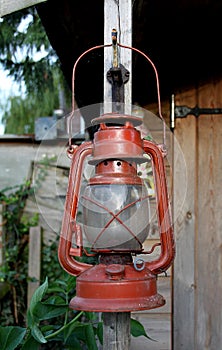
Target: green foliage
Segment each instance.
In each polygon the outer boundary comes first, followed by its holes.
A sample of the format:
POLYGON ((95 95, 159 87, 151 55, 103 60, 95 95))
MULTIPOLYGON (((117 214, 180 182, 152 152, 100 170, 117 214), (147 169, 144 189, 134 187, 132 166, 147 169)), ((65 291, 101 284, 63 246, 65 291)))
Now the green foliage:
POLYGON ((38 97, 34 95, 28 95, 24 98, 20 96, 13 96, 8 99, 7 103, 8 107, 5 107, 5 112, 3 116, 2 121, 5 125, 5 133, 18 134, 30 133, 34 133, 34 127, 35 119, 42 116, 52 116, 55 108, 59 106, 58 97, 58 91, 57 93, 46 90, 41 100, 41 104, 38 97))
POLYGON ((13 350, 22 342, 24 337, 26 333, 26 329, 25 329, 21 327, 14 327, 10 326, 6 327, 1 327, 0 325, 0 349, 3 350, 13 350))
POLYGON ((38 221, 38 214, 34 215, 32 218, 28 218, 23 215, 26 200, 28 195, 32 194, 33 190, 30 186, 30 182, 25 183, 11 188, 7 188, 1 191, 0 196, 0 203, 4 205, 5 209, 3 213, 4 229, 5 233, 4 256, 4 263, 0 268, 0 281, 2 286, 4 286, 4 291, 1 295, 0 306, 0 324, 7 326, 18 324, 23 325, 25 321, 27 284, 28 258, 28 240, 29 228, 36 225, 38 221))
POLYGON ((63 270, 62 270, 58 260, 58 244, 59 236, 57 236, 57 239, 49 245, 47 244, 43 244, 42 250, 41 271, 41 275, 43 280, 47 277, 50 283, 52 283, 56 280, 58 279, 62 279, 64 274, 63 270))
MULTIPOLYGON (((3 346, 1 349, 13 350, 18 345, 17 349, 26 350, 31 350, 39 349, 40 344, 45 349, 62 350, 60 349, 73 350, 79 350, 83 349, 94 350, 98 350, 98 345, 102 344, 103 334, 102 322, 98 320, 98 315, 95 313, 74 311, 69 309, 69 301, 75 290, 75 278, 66 274, 63 280, 56 280, 50 288, 47 277, 44 282, 34 293, 27 314, 27 328, 13 327, 0 327, 0 337, 1 341, 7 344, 7 348, 3 346)), ((143 327, 138 321, 131 319, 131 334, 137 337, 142 335, 150 339, 147 335, 143 327)))
POLYGON ((81 349, 98 350, 98 342, 101 337, 101 322, 99 322, 96 314, 81 311, 81 312, 74 311, 69 309, 68 301, 71 295, 73 296, 75 285, 75 278, 67 275, 63 280, 57 280, 49 289, 48 279, 37 289, 33 295, 27 314, 27 328, 10 327, 10 332, 8 327, 0 327, 0 339, 14 330, 18 332, 17 337, 14 333, 14 338, 7 336, 7 350, 14 349, 13 345, 20 346, 16 349, 29 350, 39 349, 40 344, 45 344, 43 349, 76 349, 81 349))
POLYGON ((70 93, 60 68, 60 63, 56 54, 52 48, 40 19, 34 7, 31 7, 3 17, 0 22, 0 66, 7 71, 9 76, 13 77, 16 82, 20 84, 20 91, 25 85, 26 91, 19 96, 14 96, 10 97, 3 107, 4 113, 2 120, 6 127, 5 132, 17 134, 34 133, 34 122, 37 117, 46 116, 52 116, 54 110, 59 108, 59 92, 63 91, 65 96, 67 96, 67 102, 70 98, 70 93))
POLYGON ((30 93, 43 96, 42 91, 44 91, 48 88, 52 91, 54 87, 53 82, 53 69, 58 66, 58 59, 50 44, 40 19, 34 7, 31 7, 6 16, 5 15, 0 24, 0 62, 5 69, 8 70, 10 76, 14 77, 15 81, 20 82, 24 80, 27 90, 30 93), (38 59, 34 58, 36 57, 41 57, 38 59))
POLYGON ((139 321, 132 318, 131 318, 130 322, 131 321, 130 325, 131 329, 131 335, 135 337, 144 336, 149 339, 155 341, 157 341, 153 339, 148 336, 144 328, 144 327, 139 321))

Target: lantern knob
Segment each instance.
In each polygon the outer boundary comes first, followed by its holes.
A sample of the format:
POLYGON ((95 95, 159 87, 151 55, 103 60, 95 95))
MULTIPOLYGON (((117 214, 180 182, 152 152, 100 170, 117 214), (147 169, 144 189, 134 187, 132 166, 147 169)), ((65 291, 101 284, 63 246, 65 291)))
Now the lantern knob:
POLYGON ((123 278, 124 276, 125 269, 124 265, 116 264, 112 264, 106 267, 106 274, 107 274, 109 279, 112 280, 119 280, 123 278))

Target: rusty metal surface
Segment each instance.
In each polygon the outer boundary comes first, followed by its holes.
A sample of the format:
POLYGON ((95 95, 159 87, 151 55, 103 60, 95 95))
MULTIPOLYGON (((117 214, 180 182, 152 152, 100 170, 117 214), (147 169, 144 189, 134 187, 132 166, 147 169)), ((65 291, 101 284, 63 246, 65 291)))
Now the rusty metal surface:
POLYGON ((124 266, 119 264, 111 265, 104 265, 100 264, 93 267, 80 275, 77 280, 76 291, 76 296, 70 301, 70 307, 76 310, 81 310, 101 312, 121 312, 134 311, 157 308, 163 306, 165 303, 164 297, 157 293, 156 276, 147 269, 139 272, 135 270, 132 264, 124 266))

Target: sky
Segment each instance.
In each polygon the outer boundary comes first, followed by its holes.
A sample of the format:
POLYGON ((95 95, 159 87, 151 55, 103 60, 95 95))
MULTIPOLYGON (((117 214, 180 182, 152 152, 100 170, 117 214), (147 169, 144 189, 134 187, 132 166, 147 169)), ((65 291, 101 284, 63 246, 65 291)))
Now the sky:
MULTIPOLYGON (((3 114, 3 110, 2 106, 3 104, 3 107, 7 100, 10 95, 13 96, 19 94, 19 87, 13 79, 13 78, 7 76, 7 72, 0 67, 0 134, 1 136, 4 132, 4 126, 1 121, 1 120, 3 114)), ((28 16, 27 18, 22 21, 17 29, 19 31, 24 31, 28 25, 31 20, 31 16, 28 16)), ((45 52, 40 51, 42 52, 35 54, 33 58, 37 60, 44 56, 45 52)), ((15 55, 20 59, 23 55, 22 51, 18 49, 15 55)))
POLYGON ((0 134, 1 136, 4 132, 4 127, 1 121, 2 116, 4 112, 3 106, 5 105, 7 98, 11 95, 9 94, 13 94, 13 85, 15 90, 15 85, 12 80, 11 78, 7 77, 7 73, 3 70, 0 69, 0 134))
POLYGON ((19 93, 19 89, 18 85, 13 79, 13 78, 7 76, 7 72, 0 68, 0 135, 4 134, 4 126, 1 121, 2 117, 4 113, 4 107, 6 104, 7 99, 11 96, 13 96, 19 93))

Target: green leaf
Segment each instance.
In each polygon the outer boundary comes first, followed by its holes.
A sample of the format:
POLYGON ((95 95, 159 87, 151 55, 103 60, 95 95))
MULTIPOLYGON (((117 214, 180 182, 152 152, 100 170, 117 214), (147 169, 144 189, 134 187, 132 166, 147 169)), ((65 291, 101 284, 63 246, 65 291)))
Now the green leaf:
POLYGON ((48 288, 48 280, 46 276, 46 279, 44 283, 36 289, 31 299, 30 306, 27 313, 27 324, 30 329, 36 324, 36 326, 39 322, 38 315, 38 309, 40 306, 41 305, 40 302, 45 294, 48 288))
POLYGON ((45 282, 40 286, 36 289, 31 299, 30 306, 30 308, 29 308, 31 316, 34 314, 35 310, 35 309, 38 305, 38 304, 42 299, 46 292, 48 288, 48 280, 46 276, 45 282))
POLYGON ((48 289, 48 293, 54 293, 58 292, 59 293, 65 293, 65 292, 64 288, 57 286, 53 287, 49 287, 48 289))
POLYGON ((72 334, 73 336, 73 333, 76 333, 75 329, 80 329, 80 331, 83 335, 85 330, 81 329, 82 325, 82 323, 78 321, 74 322, 76 323, 71 323, 71 324, 66 326, 66 328, 64 330, 64 335, 65 343, 72 334))
MULTIPOLYGON (((68 331, 65 336, 66 341, 66 345, 70 346, 71 345, 73 346, 73 340, 76 339, 77 343, 81 344, 81 341, 85 344, 87 345, 87 349, 90 350, 98 350, 97 344, 96 342, 96 338, 92 324, 86 324, 78 322, 74 323, 75 327, 70 327, 68 331)), ((75 350, 82 349, 82 347, 80 347, 80 348, 76 346, 76 347, 69 347, 69 349, 73 349, 75 350)))
MULTIPOLYGON (((44 301, 44 304, 57 305, 68 306, 68 305, 63 297, 62 297, 58 295, 55 295, 51 296, 44 301)), ((48 291, 49 293, 49 290, 48 291)))
POLYGON ((153 139, 151 135, 148 135, 144 137, 145 140, 152 141, 153 139))
POLYGON ((67 340, 65 344, 67 345, 69 350, 82 350, 83 346, 82 348, 82 345, 75 335, 76 334, 72 334, 67 340))
POLYGON ((46 333, 50 334, 51 333, 57 329, 57 326, 52 324, 50 325, 46 324, 48 325, 42 325, 41 328, 42 334, 43 332, 46 337, 46 333))
POLYGON ((138 321, 134 319, 131 318, 130 322, 131 330, 131 335, 135 337, 144 336, 149 339, 153 341, 157 341, 153 339, 148 336, 145 330, 143 325, 138 321))
POLYGON ((40 346, 39 342, 36 340, 30 335, 25 342, 22 347, 21 350, 39 350, 39 346, 40 346))
POLYGON ((40 343, 46 343, 47 341, 42 333, 40 329, 37 325, 38 324, 34 324, 31 329, 31 333, 34 339, 40 343))
POLYGON ((96 345, 96 340, 93 327, 92 324, 87 324, 89 325, 86 325, 85 329, 86 339, 86 343, 87 345, 89 350, 98 350, 97 343, 96 345))
POLYGON ((84 314, 88 320, 92 320, 90 321, 98 319, 98 315, 96 313, 92 312, 86 312, 85 310, 84 314))
POLYGON ((34 321, 33 322, 33 317, 30 312, 30 309, 28 309, 27 314, 27 325, 30 329, 32 325, 34 321))
POLYGON ((68 294, 70 292, 75 288, 76 288, 76 277, 72 276, 69 276, 67 283, 67 290, 68 294))
POLYGON ((34 319, 39 321, 44 320, 45 320, 62 315, 63 314, 67 311, 68 306, 66 305, 60 305, 46 304, 39 302, 38 304, 37 302, 35 309, 33 313, 34 319))
POLYGON ((99 340, 102 345, 103 343, 103 322, 99 322, 97 328, 96 332, 99 340))
POLYGON ((0 325, 0 349, 3 350, 14 350, 22 341, 26 333, 26 329, 21 327, 12 327, 14 326, 2 327, 0 325))
POLYGON ((59 284, 65 287, 63 290, 64 291, 67 285, 67 282, 62 280, 58 280, 56 281, 58 285, 59 284))

